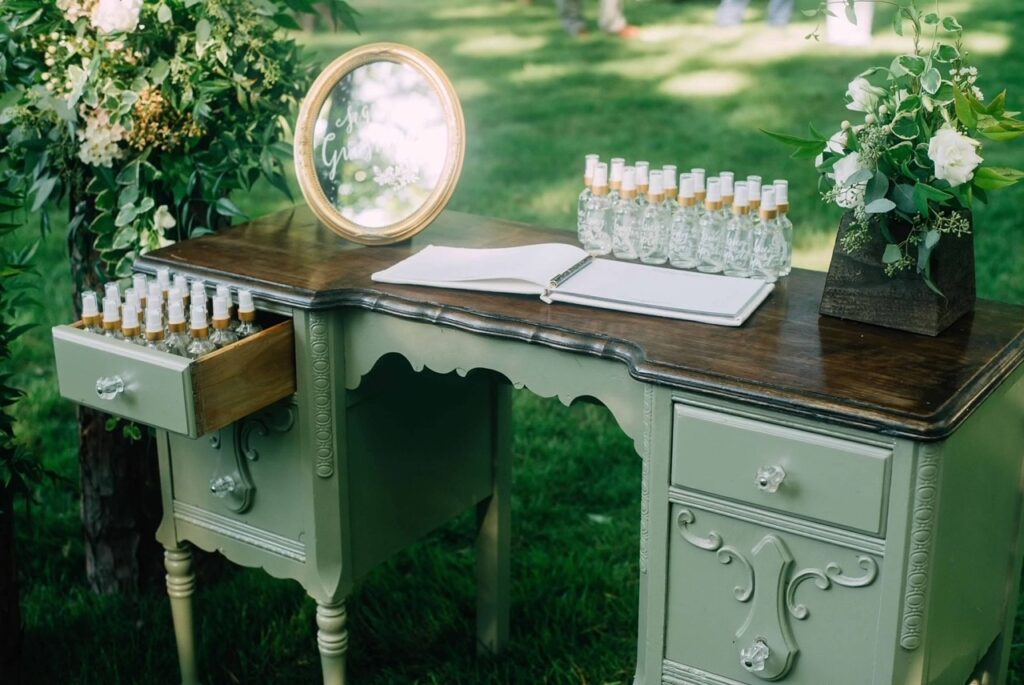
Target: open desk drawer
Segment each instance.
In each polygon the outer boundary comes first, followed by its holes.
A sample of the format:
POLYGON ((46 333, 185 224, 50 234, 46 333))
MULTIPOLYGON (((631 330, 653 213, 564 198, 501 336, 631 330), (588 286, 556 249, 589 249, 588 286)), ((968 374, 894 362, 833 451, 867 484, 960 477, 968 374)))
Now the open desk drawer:
POLYGON ((186 358, 83 331, 79 324, 52 328, 57 371, 61 395, 78 403, 145 424, 195 438, 228 425, 295 392, 294 334, 292 321, 285 321, 269 327, 257 334, 194 361, 186 358), (113 391, 100 395, 101 381, 117 380, 113 391))

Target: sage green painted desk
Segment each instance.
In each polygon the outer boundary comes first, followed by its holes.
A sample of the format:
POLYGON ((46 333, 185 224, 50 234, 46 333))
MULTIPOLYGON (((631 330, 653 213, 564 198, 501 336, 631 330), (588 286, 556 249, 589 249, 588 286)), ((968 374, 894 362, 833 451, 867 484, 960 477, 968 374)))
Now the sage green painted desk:
POLYGON ((287 352, 260 340, 220 353, 219 373, 158 355, 104 348, 68 326, 54 329, 64 395, 158 426, 164 514, 161 529, 183 682, 198 683, 192 628, 190 544, 299 582, 317 602, 318 641, 326 684, 344 683, 345 601, 356 582, 384 559, 470 506, 478 509, 478 640, 483 649, 497 650, 507 641, 509 566, 509 393, 513 386, 567 402, 586 396, 606 405, 642 459, 639 620, 635 685, 754 685, 766 681, 813 685, 1001 683, 1005 681, 1020 571, 1024 440, 1023 309, 988 301, 938 339, 924 338, 816 316, 822 275, 796 270, 742 328, 729 329, 540 302, 532 298, 372 284, 368 276, 429 243, 492 246, 570 240, 562 233, 448 212, 406 246, 358 248, 321 229, 302 208, 144 256, 136 267, 148 273, 165 264, 190 276, 252 288, 263 310, 279 314, 287 352), (225 414, 224 386, 242 399, 284 396, 243 418, 225 414), (122 374, 127 390, 114 400, 98 400, 93 387, 99 374, 122 374), (175 393, 153 391, 163 372, 173 374, 175 393))

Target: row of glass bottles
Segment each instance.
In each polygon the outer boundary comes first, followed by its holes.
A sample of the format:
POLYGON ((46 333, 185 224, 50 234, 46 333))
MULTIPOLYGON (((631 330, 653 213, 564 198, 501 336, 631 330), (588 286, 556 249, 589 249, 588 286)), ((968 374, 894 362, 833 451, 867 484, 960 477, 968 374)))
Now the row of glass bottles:
POLYGON ((194 359, 263 330, 255 319, 255 310, 251 294, 248 290, 238 289, 237 321, 231 317, 232 303, 230 289, 225 285, 217 285, 216 294, 212 299, 212 332, 207 320, 206 284, 202 280, 188 281, 184 275, 176 274, 172 282, 168 269, 159 269, 155 280, 149 281, 145 275, 136 274, 122 296, 118 281, 105 284, 101 312, 96 292, 87 291, 82 294, 82 318, 85 329, 90 332, 194 359), (186 323, 185 310, 190 312, 190 321, 186 323))
POLYGON ((763 188, 760 176, 748 176, 745 181, 736 182, 733 172, 723 172, 717 177, 706 179, 705 170, 697 168, 677 176, 676 166, 667 165, 660 170, 651 171, 646 161, 628 167, 623 158, 612 158, 610 167, 600 162, 597 155, 587 155, 585 171, 585 186, 578 201, 578 237, 585 250, 596 256, 612 255, 617 258, 658 265, 668 263, 675 267, 743 277, 754 277, 773 282, 791 271, 793 226, 788 216, 788 182, 780 179, 763 188))

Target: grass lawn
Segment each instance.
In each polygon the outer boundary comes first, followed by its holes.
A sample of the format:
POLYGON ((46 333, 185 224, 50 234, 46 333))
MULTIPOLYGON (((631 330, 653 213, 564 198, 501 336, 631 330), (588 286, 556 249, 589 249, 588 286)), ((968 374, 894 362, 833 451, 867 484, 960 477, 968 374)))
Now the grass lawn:
MULTIPOLYGON (((849 79, 872 64, 885 64, 908 43, 885 29, 869 49, 840 49, 804 40, 809 24, 772 31, 760 22, 764 1, 755 0, 744 27, 726 30, 712 28, 714 0, 627 0, 627 15, 645 28, 645 39, 628 43, 599 35, 573 42, 560 31, 550 0, 526 5, 514 0, 354 0, 363 15, 363 35, 314 35, 304 39, 324 60, 365 41, 392 40, 418 47, 436 59, 450 75, 462 99, 469 131, 465 168, 452 208, 570 229, 585 152, 614 156, 790 178, 798 266, 826 268, 838 217, 817 200, 813 170, 757 131, 761 127, 800 133, 808 122, 827 132, 852 115, 843 108, 842 94, 849 79)), ((350 603, 350 682, 362 684, 457 683, 625 683, 632 677, 635 656, 639 459, 604 409, 587 406, 570 408, 520 392, 516 400, 512 648, 498 659, 479 659, 474 655, 472 524, 465 516, 371 574, 350 603)), ((62 240, 56 235, 41 248, 34 291, 45 310, 25 315, 41 325, 18 344, 15 361, 18 384, 29 393, 18 409, 20 436, 65 482, 44 486, 33 504, 21 512, 19 538, 31 683, 173 683, 177 677, 169 612, 162 587, 154 587, 138 601, 93 596, 86 587, 79 521, 74 407, 57 396, 48 327, 70 318, 70 284, 62 240)), ((197 615, 204 683, 312 683, 319 678, 313 604, 295 584, 271 580, 260 571, 231 569, 199 580, 197 615)), ((1024 101, 1024 52, 1014 46, 1024 35, 1024 4, 1002 0, 943 0, 942 10, 956 14, 968 30, 968 47, 981 72, 986 93, 1010 87, 1012 104, 1024 101)), ((1018 220, 1023 191, 1011 188, 976 213, 979 292, 985 297, 1024 303, 1024 242, 1018 220)), ((1004 166, 1024 166, 1024 147, 992 144, 985 157, 1004 166)), ((285 205, 270 192, 236 200, 254 216, 285 205)), ((1023 682, 1024 652, 1016 650, 1013 683, 1023 682)), ((875 26, 888 26, 888 12, 881 12, 875 26)), ((592 19, 598 9, 592 0, 584 4, 592 19)))

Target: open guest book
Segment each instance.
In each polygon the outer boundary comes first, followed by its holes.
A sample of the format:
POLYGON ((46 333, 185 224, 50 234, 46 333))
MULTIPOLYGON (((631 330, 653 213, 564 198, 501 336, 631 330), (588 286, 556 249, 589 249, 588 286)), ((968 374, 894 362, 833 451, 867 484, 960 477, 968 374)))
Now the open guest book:
POLYGON ((379 282, 504 293, 538 295, 546 302, 563 302, 648 315, 730 326, 740 326, 775 287, 761 280, 713 275, 591 257, 583 249, 567 244, 547 243, 509 248, 481 249, 460 248, 429 245, 414 255, 384 270, 372 274, 372 280, 379 282))

